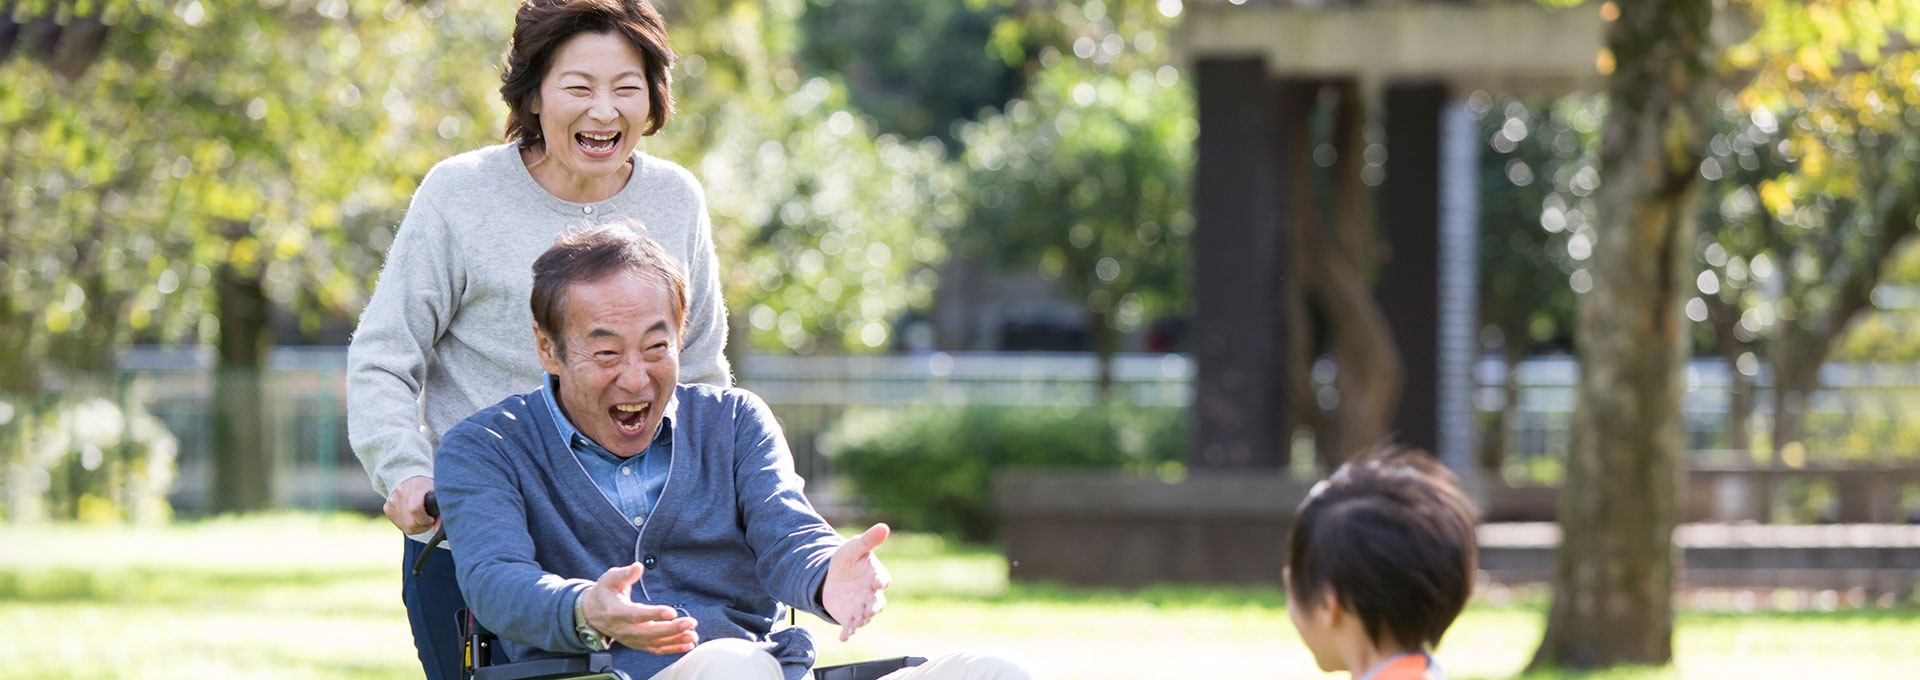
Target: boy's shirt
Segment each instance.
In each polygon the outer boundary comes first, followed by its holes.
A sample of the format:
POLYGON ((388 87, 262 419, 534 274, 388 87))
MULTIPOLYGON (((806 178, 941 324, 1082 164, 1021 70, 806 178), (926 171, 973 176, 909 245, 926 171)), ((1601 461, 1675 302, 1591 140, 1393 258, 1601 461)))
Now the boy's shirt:
POLYGON ((1370 670, 1366 674, 1359 676, 1354 680, 1447 680, 1441 666, 1426 653, 1409 653, 1396 656, 1370 670))

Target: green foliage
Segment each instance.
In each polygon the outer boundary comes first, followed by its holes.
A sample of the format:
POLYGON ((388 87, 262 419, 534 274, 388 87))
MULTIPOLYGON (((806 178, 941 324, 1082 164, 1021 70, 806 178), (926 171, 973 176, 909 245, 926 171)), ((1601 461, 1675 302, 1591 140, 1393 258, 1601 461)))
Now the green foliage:
POLYGON ((1193 141, 1197 133, 1191 95, 1172 66, 1114 74, 1073 60, 1040 74, 1026 97, 1009 104, 1004 112, 964 126, 967 226, 960 245, 1009 268, 1035 267, 1044 277, 1056 280, 1089 312, 1095 333, 1127 332, 1158 315, 1181 309, 1187 300, 1189 259, 1187 245, 1194 223, 1190 208, 1193 141))
MULTIPOLYGON (((9 226, 0 243, 0 333, 27 358, 69 352, 87 369, 102 368, 126 340, 210 342, 221 335, 213 282, 225 272, 260 281, 277 306, 294 311, 309 330, 325 318, 350 318, 361 305, 410 192, 434 161, 499 139, 504 110, 495 93, 512 17, 512 5, 476 0, 267 0, 232 4, 133 2, 106 3, 111 24, 104 54, 81 77, 69 80, 38 59, 11 59, 0 64, 7 86, 0 96, 0 216, 9 226), (102 337, 75 343, 71 337, 92 329, 102 337)), ((806 351, 884 346, 888 321, 904 307, 926 304, 945 248, 937 234, 958 215, 942 147, 873 134, 871 123, 847 112, 845 88, 833 79, 801 79, 795 66, 801 0, 766 3, 713 0, 663 3, 681 57, 675 72, 680 115, 644 148, 693 168, 709 192, 728 297, 753 323, 756 345, 806 351)), ((33 361, 4 374, 21 390, 33 386, 33 361)))
MULTIPOLYGON (((1706 234, 1699 252, 1707 273, 1700 278, 1700 295, 1717 297, 1739 316, 1735 336, 1721 341, 1772 342, 1795 335, 1818 337, 1839 334, 1879 280, 1880 267, 1912 240, 1914 219, 1920 216, 1920 197, 1912 189, 1920 171, 1920 86, 1913 81, 1920 68, 1920 56, 1907 51, 1849 73, 1836 74, 1808 54, 1797 52, 1765 61, 1751 88, 1720 97, 1722 127, 1713 138, 1700 172, 1709 180, 1701 209, 1706 234)), ((1788 351, 1805 350, 1807 342, 1790 345, 1788 351)))
POLYGON ((1480 119, 1479 130, 1490 151, 1481 155, 1481 318, 1501 331, 1502 342, 1525 354, 1529 348, 1548 343, 1566 345, 1571 339, 1575 301, 1574 273, 1584 271, 1594 239, 1594 206, 1590 195, 1597 187, 1598 128, 1605 111, 1604 98, 1573 95, 1543 102, 1481 94, 1470 97, 1469 107, 1480 119))
POLYGON ((0 522, 43 522, 50 519, 92 523, 130 521, 141 524, 157 524, 172 518, 166 496, 174 481, 178 442, 162 423, 123 393, 117 401, 99 397, 53 395, 32 399, 0 400, 0 522))
POLYGON ((350 315, 365 297, 392 226, 419 176, 436 160, 494 137, 499 126, 488 97, 504 27, 500 13, 476 14, 479 0, 425 3, 329 0, 321 2, 179 3, 105 2, 107 38, 97 60, 75 79, 29 57, 0 62, 0 195, 0 260, 5 281, 0 320, 22 356, 52 356, 81 371, 102 368, 127 339, 212 341, 221 331, 209 282, 222 267, 262 282, 269 295, 313 327, 323 314, 350 315))
MULTIPOLYGON (((879 130, 915 139, 934 135, 949 144, 954 143, 953 124, 974 118, 981 109, 1001 107, 1024 87, 1023 63, 990 43, 999 20, 1008 14, 1004 3, 949 0, 810 0, 801 21, 804 38, 800 57, 809 72, 845 77, 854 106, 877 119, 879 130)), ((1016 44, 1014 55, 1029 51, 1016 44)))
POLYGON ((961 407, 850 412, 823 439, 821 448, 875 516, 905 530, 936 532, 978 542, 994 535, 991 483, 995 471, 1018 466, 1109 468, 1137 473, 1157 473, 1186 459, 1185 413, 1181 410, 1101 406, 1087 408, 968 406, 961 407))
POLYGON ((831 76, 803 77, 798 61, 802 0, 761 3, 716 0, 662 4, 680 60, 675 70, 678 116, 644 148, 691 168, 707 192, 730 310, 744 317, 754 348, 809 353, 845 350, 868 351, 887 346, 891 320, 906 308, 928 306, 936 279, 934 269, 948 254, 940 235, 958 219, 957 175, 944 160, 945 148, 936 141, 909 141, 877 132, 874 123, 850 110, 846 85, 831 76))

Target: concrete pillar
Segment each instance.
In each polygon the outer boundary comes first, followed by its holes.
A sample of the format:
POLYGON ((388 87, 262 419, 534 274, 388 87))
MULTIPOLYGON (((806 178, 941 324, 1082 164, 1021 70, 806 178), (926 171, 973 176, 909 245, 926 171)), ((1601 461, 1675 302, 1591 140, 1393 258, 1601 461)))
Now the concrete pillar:
POLYGON ((1404 394, 1395 424, 1398 439, 1405 444, 1438 452, 1438 361, 1440 244, 1440 114, 1448 95, 1445 85, 1424 83, 1391 85, 1385 92, 1385 125, 1388 151, 1381 216, 1389 252, 1379 283, 1381 308, 1392 327, 1405 370, 1404 394))
POLYGON ((1438 348, 1436 453, 1460 476, 1471 492, 1478 484, 1475 436, 1475 413, 1472 403, 1474 365, 1480 355, 1478 306, 1480 206, 1479 202, 1480 152, 1484 145, 1464 99, 1451 99, 1441 112, 1440 241, 1439 303, 1440 307, 1438 348))
POLYGON ((1382 273, 1379 294, 1383 310, 1393 328, 1406 371, 1404 395, 1395 424, 1400 442, 1432 451, 1464 478, 1473 473, 1472 448, 1471 370, 1477 351, 1478 140, 1462 102, 1452 101, 1447 86, 1439 83, 1408 83, 1389 86, 1384 94, 1388 153, 1381 220, 1391 251, 1382 273))
POLYGON ((1260 58, 1202 59, 1196 64, 1199 128, 1193 245, 1195 256, 1193 350, 1196 367, 1191 464, 1195 472, 1278 468, 1286 465, 1291 429, 1284 420, 1284 387, 1279 377, 1284 364, 1281 280, 1283 269, 1276 140, 1277 115, 1276 94, 1260 58))

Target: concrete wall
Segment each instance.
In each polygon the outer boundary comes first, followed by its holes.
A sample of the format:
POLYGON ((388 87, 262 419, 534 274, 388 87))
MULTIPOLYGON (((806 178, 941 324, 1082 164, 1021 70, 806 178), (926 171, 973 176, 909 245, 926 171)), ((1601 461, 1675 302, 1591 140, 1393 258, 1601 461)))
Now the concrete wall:
POLYGON ((1163 582, 1258 585, 1280 585, 1287 531, 1293 511, 1308 488, 1281 473, 1194 476, 1178 483, 1125 478, 1109 473, 1020 471, 1000 474, 995 481, 995 496, 1012 579, 1134 587, 1163 582))

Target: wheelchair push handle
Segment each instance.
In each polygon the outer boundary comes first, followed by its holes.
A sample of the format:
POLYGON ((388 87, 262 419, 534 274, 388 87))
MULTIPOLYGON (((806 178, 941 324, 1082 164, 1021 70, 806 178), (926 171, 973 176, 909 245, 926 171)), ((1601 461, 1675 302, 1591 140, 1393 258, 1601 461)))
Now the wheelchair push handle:
MULTIPOLYGON (((422 551, 414 563, 411 572, 411 578, 420 578, 426 561, 446 538, 446 532, 443 522, 427 542, 426 549, 422 551)), ((440 518, 440 511, 435 493, 429 490, 423 499, 425 512, 430 516, 436 518, 440 518)))

